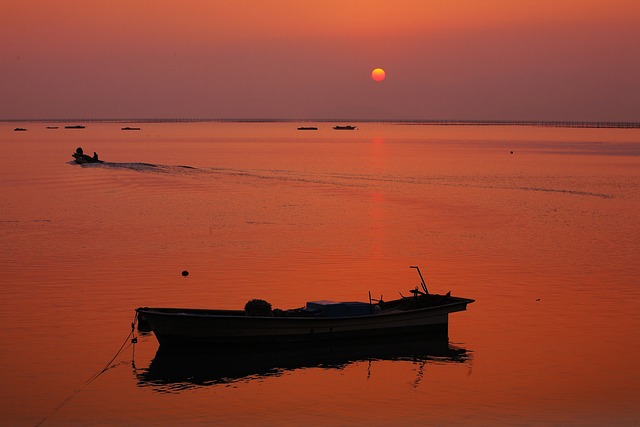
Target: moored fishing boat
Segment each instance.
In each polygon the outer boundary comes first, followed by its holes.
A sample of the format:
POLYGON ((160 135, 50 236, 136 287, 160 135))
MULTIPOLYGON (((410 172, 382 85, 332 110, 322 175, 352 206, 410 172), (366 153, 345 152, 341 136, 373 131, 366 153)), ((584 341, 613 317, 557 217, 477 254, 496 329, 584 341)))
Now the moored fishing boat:
POLYGON ((243 310, 219 310, 213 309, 140 307, 136 309, 139 320, 146 322, 161 346, 208 345, 227 345, 280 344, 378 338, 385 335, 394 336, 405 334, 412 336, 448 336, 448 314, 466 310, 467 305, 475 300, 447 295, 430 294, 422 280, 423 291, 416 288, 412 290, 413 296, 390 301, 371 300, 367 302, 342 302, 320 301, 308 302, 305 307, 286 310, 271 310, 271 305, 264 300, 250 300, 243 310))

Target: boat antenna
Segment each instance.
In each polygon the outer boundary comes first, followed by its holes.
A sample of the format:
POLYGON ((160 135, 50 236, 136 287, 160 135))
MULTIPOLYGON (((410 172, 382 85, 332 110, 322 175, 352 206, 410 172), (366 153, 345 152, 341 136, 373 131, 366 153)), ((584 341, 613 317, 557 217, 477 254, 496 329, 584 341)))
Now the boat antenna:
POLYGON ((410 266, 410 268, 414 268, 417 270, 421 280, 421 284, 422 288, 427 295, 429 294, 425 281, 418 266, 410 266))

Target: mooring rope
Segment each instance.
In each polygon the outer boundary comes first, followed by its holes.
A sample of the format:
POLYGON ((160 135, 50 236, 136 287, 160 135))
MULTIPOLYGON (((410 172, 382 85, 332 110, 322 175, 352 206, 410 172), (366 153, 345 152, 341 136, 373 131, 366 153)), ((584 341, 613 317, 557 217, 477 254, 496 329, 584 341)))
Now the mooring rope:
POLYGON ((135 332, 135 326, 137 319, 137 311, 131 324, 131 330, 127 336, 119 349, 116 353, 102 369, 93 375, 83 383, 81 387, 72 393, 58 404, 50 413, 36 424, 35 427, 39 427, 41 425, 62 408, 83 390, 105 372, 118 365, 111 365, 114 361, 122 352, 126 348, 128 348, 127 343, 134 346, 137 341, 136 337, 133 336, 135 332))

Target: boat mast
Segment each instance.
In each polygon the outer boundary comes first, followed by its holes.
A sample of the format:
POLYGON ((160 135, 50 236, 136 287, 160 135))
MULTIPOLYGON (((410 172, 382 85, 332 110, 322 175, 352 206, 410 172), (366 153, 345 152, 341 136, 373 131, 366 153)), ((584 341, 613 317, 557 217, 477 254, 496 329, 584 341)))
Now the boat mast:
POLYGON ((419 275, 421 280, 421 284, 422 288, 427 295, 429 294, 425 281, 418 266, 410 266, 410 268, 414 268, 417 269, 419 275))

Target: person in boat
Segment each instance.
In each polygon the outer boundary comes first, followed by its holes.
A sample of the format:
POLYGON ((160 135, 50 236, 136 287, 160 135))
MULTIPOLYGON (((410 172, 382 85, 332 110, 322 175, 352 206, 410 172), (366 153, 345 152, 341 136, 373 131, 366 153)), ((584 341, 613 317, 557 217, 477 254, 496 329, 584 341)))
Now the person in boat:
POLYGON ((89 154, 84 154, 82 147, 77 147, 76 152, 75 150, 74 156, 79 160, 81 160, 87 162, 99 162, 98 154, 94 151, 93 156, 87 155, 89 154))

